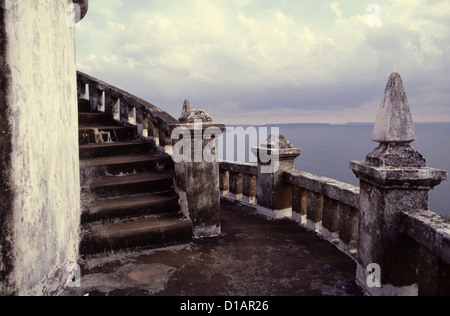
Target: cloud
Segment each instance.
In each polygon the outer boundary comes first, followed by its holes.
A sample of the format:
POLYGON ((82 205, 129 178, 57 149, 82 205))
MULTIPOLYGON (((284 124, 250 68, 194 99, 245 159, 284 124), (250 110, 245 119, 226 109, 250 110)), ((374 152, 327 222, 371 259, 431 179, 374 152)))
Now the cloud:
POLYGON ((217 119, 232 122, 231 109, 235 116, 248 116, 257 121, 275 119, 285 122, 291 119, 298 121, 321 117, 324 121, 345 121, 351 117, 351 111, 359 112, 360 120, 373 120, 375 116, 361 109, 381 98, 388 75, 395 71, 402 74, 412 103, 422 106, 419 101, 428 100, 433 107, 442 109, 448 105, 449 93, 445 83, 449 81, 447 70, 450 63, 445 53, 450 47, 450 31, 447 23, 450 13, 444 1, 413 0, 380 1, 382 28, 371 28, 366 24, 369 13, 360 1, 327 1, 327 6, 319 5, 314 1, 288 1, 281 4, 262 1, 217 1, 195 0, 184 2, 168 0, 141 1, 131 0, 126 2, 98 0, 92 3, 89 14, 78 31, 78 68, 140 96, 161 107, 178 118, 183 100, 187 98, 196 106, 204 108, 217 119), (289 110, 298 113, 289 116, 289 110))
POLYGON ((330 9, 335 13, 337 18, 340 19, 344 18, 343 17, 343 13, 339 8, 339 3, 336 1, 330 4, 330 9))

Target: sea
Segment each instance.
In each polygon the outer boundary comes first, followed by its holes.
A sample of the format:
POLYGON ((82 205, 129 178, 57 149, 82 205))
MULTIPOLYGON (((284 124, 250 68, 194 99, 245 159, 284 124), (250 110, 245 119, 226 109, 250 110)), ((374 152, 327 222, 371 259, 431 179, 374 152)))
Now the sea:
MULTIPOLYGON (((279 133, 283 135, 292 143, 294 147, 302 149, 302 155, 295 160, 295 169, 330 178, 354 185, 359 187, 359 181, 349 167, 351 161, 363 161, 368 154, 379 145, 371 140, 372 133, 374 125, 367 123, 351 123, 342 125, 320 124, 289 124, 254 126, 242 126, 243 130, 254 129, 260 131, 267 130, 267 134, 274 133, 279 129, 279 133)), ((450 171, 450 123, 416 123, 417 140, 411 145, 426 158, 429 167, 450 171)), ((450 220, 450 181, 445 181, 430 192, 430 210, 450 220)), ((237 148, 238 137, 235 137, 234 147, 236 152, 234 156, 221 155, 221 159, 254 163, 255 159, 251 153, 250 148, 255 142, 250 142, 247 136, 246 141, 246 150, 241 147, 237 148), (239 155, 238 152, 243 150, 247 151, 245 155, 239 155)), ((231 148, 227 146, 227 134, 224 134, 223 152, 225 152, 231 148)), ((238 127, 229 125, 226 133, 234 133, 238 127)), ((264 139, 257 139, 258 144, 262 143, 264 139)), ((266 133, 262 132, 259 138, 264 137, 266 133)))

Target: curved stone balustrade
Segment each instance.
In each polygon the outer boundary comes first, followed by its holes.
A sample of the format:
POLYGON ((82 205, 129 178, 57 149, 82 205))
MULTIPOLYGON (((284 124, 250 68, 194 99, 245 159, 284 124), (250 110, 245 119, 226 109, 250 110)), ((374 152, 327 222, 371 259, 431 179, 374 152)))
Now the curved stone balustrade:
POLYGON ((77 76, 78 98, 83 99, 89 99, 93 111, 105 112, 124 125, 132 125, 137 126, 138 136, 144 138, 149 138, 155 141, 156 145, 164 148, 165 153, 172 154, 172 141, 171 136, 172 130, 180 123, 176 119, 164 111, 150 103, 114 86, 88 75, 78 71, 77 76))
POLYGON ((390 76, 374 130, 373 139, 381 144, 362 162, 351 162, 351 168, 360 181, 360 188, 331 179, 293 169, 293 160, 276 168, 272 176, 262 173, 263 161, 259 160, 257 165, 229 162, 220 163, 222 197, 246 204, 253 204, 258 212, 270 218, 289 218, 314 231, 337 246, 357 261, 357 281, 370 295, 433 295, 448 296, 450 292, 450 222, 428 210, 428 192, 447 178, 447 172, 427 167, 424 157, 409 144, 417 137, 400 75, 395 73, 390 76), (373 270, 373 266, 381 268, 379 280, 373 270))

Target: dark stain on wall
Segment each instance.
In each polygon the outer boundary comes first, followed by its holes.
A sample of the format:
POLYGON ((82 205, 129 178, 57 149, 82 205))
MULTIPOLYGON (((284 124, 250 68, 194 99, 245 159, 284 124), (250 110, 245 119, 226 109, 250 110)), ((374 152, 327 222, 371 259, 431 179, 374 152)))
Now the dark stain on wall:
POLYGON ((8 39, 6 34, 5 9, 3 5, 0 5, 0 295, 13 295, 14 287, 11 276, 13 269, 13 258, 12 254, 13 238, 13 227, 12 223, 13 211, 13 191, 11 187, 10 176, 11 164, 12 142, 11 128, 9 120, 10 115, 8 98, 10 87, 10 80, 11 72, 7 63, 7 43, 8 39))

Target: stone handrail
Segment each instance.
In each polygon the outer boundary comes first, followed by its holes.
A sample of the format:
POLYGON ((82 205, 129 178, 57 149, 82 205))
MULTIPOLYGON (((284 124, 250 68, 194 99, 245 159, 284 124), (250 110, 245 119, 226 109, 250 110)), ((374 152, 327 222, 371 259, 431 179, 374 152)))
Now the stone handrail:
POLYGON ((440 272, 445 270, 449 271, 450 261, 450 222, 430 211, 426 210, 411 210, 401 212, 402 234, 415 241, 414 252, 418 255, 414 256, 417 261, 412 264, 417 267, 417 271, 419 294, 430 295, 448 295, 448 291, 450 282, 450 275, 440 272))
POLYGON ((220 187, 222 195, 222 198, 239 201, 246 204, 255 205, 256 203, 256 191, 258 168, 256 164, 246 163, 224 162, 220 162, 220 187))
POLYGON ((142 138, 149 138, 154 140, 157 146, 163 147, 167 153, 171 154, 172 142, 171 135, 173 128, 180 122, 164 111, 146 101, 118 88, 93 77, 78 71, 77 78, 78 98, 83 99, 87 99, 87 90, 89 93, 89 100, 93 111, 97 111, 104 112, 124 125, 132 125, 137 126, 138 136, 142 138))
POLYGON ((284 173, 284 181, 292 185, 292 218, 308 228, 320 234, 326 239, 335 244, 343 251, 356 258, 358 241, 359 209, 359 188, 348 184, 324 177, 317 176, 309 173, 297 171, 293 171, 284 173))
POLYGON ((403 211, 401 215, 403 227, 403 233, 414 240, 422 246, 432 252, 438 257, 448 264, 450 264, 450 222, 430 211, 426 210, 413 210, 409 211, 403 211))

